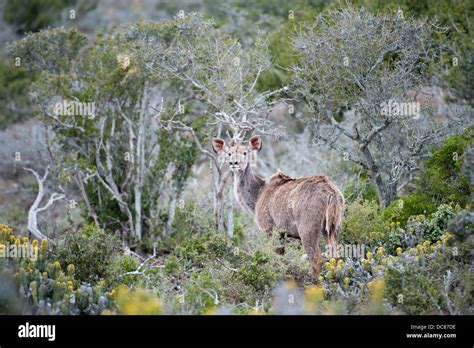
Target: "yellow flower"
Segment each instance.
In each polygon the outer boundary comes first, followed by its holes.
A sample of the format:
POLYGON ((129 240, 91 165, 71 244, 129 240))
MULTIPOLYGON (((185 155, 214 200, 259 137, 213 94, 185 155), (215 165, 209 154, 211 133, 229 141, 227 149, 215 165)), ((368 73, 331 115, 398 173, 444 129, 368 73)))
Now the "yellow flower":
POLYGON ((53 267, 57 268, 55 269, 60 269, 61 267, 60 262, 59 261, 55 261, 53 264, 53 267))
POLYGON ((27 237, 23 237, 25 238, 22 238, 22 243, 25 244, 29 244, 29 239, 27 237))
POLYGON ((423 253, 422 252, 423 248, 422 245, 418 244, 416 247, 416 250, 417 254, 423 253))
POLYGON ((329 262, 331 263, 329 264, 335 265, 336 264, 336 260, 333 258, 331 258, 329 262))
POLYGON ((129 67, 130 63, 130 56, 126 54, 119 54, 116 56, 118 64, 122 70, 126 70, 129 67))
POLYGON ((309 302, 321 302, 324 298, 324 289, 320 286, 313 285, 306 288, 304 293, 305 295, 305 299, 309 302))
POLYGON ((38 240, 34 239, 32 242, 32 245, 36 247, 37 245, 38 247, 38 240))
POLYGON ((379 256, 383 255, 384 251, 384 248, 383 247, 379 247, 377 250, 377 255, 379 256))
POLYGON ((381 278, 372 281, 368 283, 369 293, 369 298, 372 302, 377 304, 381 304, 383 300, 385 288, 385 284, 384 280, 381 278))
POLYGON ((344 280, 344 285, 348 286, 350 283, 350 278, 349 277, 345 277, 344 280))
POLYGON ((367 255, 367 260, 371 261, 370 260, 372 259, 373 255, 373 253, 372 252, 368 252, 367 255))
POLYGON ((20 245, 21 244, 21 240, 18 238, 16 239, 15 240, 14 244, 16 245, 20 245))
POLYGON ((333 274, 333 273, 334 272, 330 271, 326 273, 326 278, 328 279, 332 278, 333 274))
POLYGON ((446 243, 452 236, 453 235, 449 232, 447 232, 441 236, 441 241, 444 243, 442 244, 446 244, 446 243))
POLYGON ((43 272, 42 275, 45 279, 46 278, 48 277, 48 273, 47 272, 43 272))
POLYGON ((324 281, 324 277, 323 276, 319 276, 318 278, 319 282, 323 282, 324 281))
POLYGON ((329 268, 330 267, 330 263, 329 262, 325 262, 325 264, 324 264, 326 268, 329 268))
POLYGON ((363 266, 367 266, 369 264, 369 260, 365 259, 362 259, 362 264, 363 266))
POLYGON ((401 254, 402 252, 402 248, 401 247, 397 247, 396 250, 397 254, 401 254))
POLYGON ((251 315, 263 315, 264 313, 263 309, 259 307, 257 308, 253 308, 250 310, 249 310, 248 314, 251 315))
POLYGON ((67 266, 67 270, 69 273, 73 273, 75 271, 75 267, 74 264, 70 264, 67 266))
POLYGON ((143 289, 137 289, 130 292, 126 287, 122 287, 118 290, 117 299, 117 303, 119 310, 120 314, 131 315, 147 315, 160 314, 162 311, 162 305, 158 298, 151 292, 143 289))
POLYGON ((43 239, 41 243, 41 245, 44 249, 45 248, 48 246, 48 241, 45 239, 43 239))

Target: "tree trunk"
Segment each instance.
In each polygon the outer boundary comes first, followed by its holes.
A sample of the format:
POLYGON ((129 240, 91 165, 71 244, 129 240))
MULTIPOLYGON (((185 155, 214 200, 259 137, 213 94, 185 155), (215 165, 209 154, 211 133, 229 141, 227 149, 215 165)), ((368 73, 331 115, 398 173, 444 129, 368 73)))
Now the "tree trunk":
POLYGON ((391 184, 385 183, 382 177, 378 167, 374 161, 371 153, 367 146, 362 145, 360 148, 365 158, 367 165, 369 169, 371 180, 375 184, 379 198, 379 205, 380 209, 386 208, 390 203, 396 199, 396 184, 391 184))
POLYGON ((216 192, 214 199, 214 211, 216 223, 216 228, 218 232, 222 232, 225 230, 224 217, 224 205, 223 196, 222 192, 216 192))

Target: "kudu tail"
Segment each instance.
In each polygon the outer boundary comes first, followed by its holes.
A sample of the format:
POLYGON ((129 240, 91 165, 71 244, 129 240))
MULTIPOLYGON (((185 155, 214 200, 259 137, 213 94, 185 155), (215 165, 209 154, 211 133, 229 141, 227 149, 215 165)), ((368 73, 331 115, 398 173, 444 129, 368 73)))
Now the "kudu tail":
POLYGON ((331 257, 338 258, 339 256, 337 252, 337 243, 339 235, 340 228, 341 228, 344 209, 344 200, 342 194, 337 195, 335 194, 331 194, 328 199, 328 203, 326 207, 325 225, 325 229, 326 235, 328 239, 328 243, 331 248, 332 253, 331 257))

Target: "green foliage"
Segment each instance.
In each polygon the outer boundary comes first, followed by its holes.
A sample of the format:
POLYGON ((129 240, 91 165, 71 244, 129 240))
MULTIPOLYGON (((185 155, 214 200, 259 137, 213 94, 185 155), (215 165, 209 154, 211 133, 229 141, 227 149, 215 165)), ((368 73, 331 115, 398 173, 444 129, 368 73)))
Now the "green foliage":
POLYGON ((30 104, 28 98, 28 87, 33 78, 32 75, 26 73, 24 69, 20 67, 15 67, 13 64, 5 63, 0 59, 0 129, 3 129, 7 127, 12 123, 24 121, 27 117, 31 116, 30 104))
POLYGON ((424 193, 419 191, 415 191, 411 193, 403 196, 393 202, 386 208, 382 212, 384 219, 390 222, 399 223, 402 227, 406 227, 406 223, 411 216, 424 214, 426 216, 432 213, 436 210, 436 206, 431 197, 424 193))
MULTIPOLYGON (((28 36, 7 46, 8 51, 11 59, 18 57, 21 58, 21 66, 28 72, 36 72, 41 71, 43 75, 49 72, 58 74, 68 70, 74 62, 80 49, 87 43, 87 37, 73 28, 68 30, 60 27, 55 29, 44 30, 32 35, 28 36), (40 56, 42 60, 38 60, 40 56)), ((53 80, 56 86, 61 83, 61 80, 53 80)))
POLYGON ((286 6, 279 7, 279 11, 285 11, 278 15, 285 20, 282 26, 275 30, 269 33, 268 40, 268 47, 270 54, 273 59, 272 69, 262 75, 258 80, 257 87, 260 91, 275 89, 290 85, 291 81, 294 77, 290 69, 292 65, 296 64, 297 60, 297 56, 291 44, 291 40, 296 34, 302 21, 312 21, 317 14, 319 14, 325 1, 310 4, 310 3, 298 1, 285 9, 286 6))
POLYGON ((82 14, 93 9, 96 5, 96 1, 59 0, 7 0, 5 6, 3 14, 3 19, 8 23, 14 26, 18 34, 23 34, 29 32, 35 32, 59 22, 61 17, 61 12, 68 8, 74 8, 78 12, 82 14))
POLYGON ((274 268, 270 262, 270 257, 261 251, 256 251, 253 256, 240 265, 237 274, 237 278, 242 281, 245 285, 253 287, 257 291, 262 291, 274 287, 277 276, 274 272, 274 268))
MULTIPOLYGON (((54 155, 58 162, 64 162, 74 169, 59 175, 67 183, 74 178, 92 175, 92 179, 84 183, 86 195, 101 225, 110 230, 122 230, 125 225, 130 232, 136 227, 143 227, 140 237, 131 232, 125 235, 130 241, 132 247, 141 247, 148 251, 153 242, 163 231, 156 217, 163 213, 162 209, 164 192, 179 198, 199 153, 193 140, 184 133, 149 126, 156 121, 150 107, 144 105, 152 90, 159 90, 168 98, 178 98, 175 90, 184 88, 176 79, 164 74, 151 75, 146 69, 145 48, 137 49, 140 45, 146 46, 143 40, 148 40, 148 35, 154 35, 168 44, 180 33, 177 19, 162 23, 140 23, 114 30, 111 34, 101 34, 78 56, 79 50, 87 44, 86 36, 73 29, 51 29, 32 34, 9 46, 9 52, 12 57, 20 57, 24 68, 30 72, 38 72, 38 77, 31 87, 38 114, 44 122, 51 125, 60 145, 54 155), (51 116, 51 103, 62 99, 95 104, 97 109, 94 117, 63 115, 51 116), (140 193, 141 215, 132 214, 140 193), (138 142, 141 135, 143 146, 138 142), (134 221, 135 217, 141 221, 134 221)), ((189 105, 184 105, 184 112, 173 116, 175 109, 169 102, 163 105, 162 121, 174 117, 173 121, 192 123, 198 138, 204 137, 205 116, 189 120, 189 105)))
POLYGON ((232 252, 233 249, 229 247, 226 236, 213 233, 202 233, 204 234, 194 235, 182 241, 182 243, 176 248, 176 254, 178 257, 187 259, 191 261, 193 265, 202 265, 207 260, 221 259, 232 252))
POLYGON ((413 235, 416 236, 415 242, 422 240, 427 240, 431 242, 436 242, 446 230, 449 220, 455 216, 455 209, 450 205, 444 204, 437 207, 436 211, 427 218, 423 215, 412 216, 407 222, 407 226, 406 230, 413 235))
POLYGON ((420 253, 416 256, 412 253, 406 253, 400 256, 397 261, 390 264, 385 273, 385 279, 387 286, 386 297, 389 302, 407 314, 457 314, 467 312, 470 305, 469 294, 472 290, 469 272, 469 265, 458 256, 453 255, 451 246, 441 246, 438 251, 428 251, 424 253, 420 253))
MULTIPOLYGON (((10 291, 16 293, 9 301, 16 298, 17 303, 1 303, 5 299, 0 296, 0 313, 46 315, 71 315, 88 314, 99 315, 105 308, 113 306, 113 301, 107 292, 103 279, 99 280, 93 285, 82 281, 79 276, 84 272, 82 258, 72 258, 80 263, 76 265, 68 263, 66 259, 56 259, 57 253, 52 251, 49 243, 45 240, 39 242, 35 239, 31 242, 26 238, 14 235, 12 230, 7 225, 0 225, 0 272, 0 278, 6 294, 13 295, 10 291), (8 246, 8 242, 25 248, 32 253, 23 257, 6 257, 2 254, 8 246)), ((93 232, 91 228, 84 228, 84 234, 91 238, 98 232, 93 232)), ((89 248, 88 244, 81 244, 81 248, 89 248)), ((93 262, 92 267, 98 268, 93 262)), ((100 257, 95 262, 101 262, 100 257)))
POLYGON ((353 202, 346 205, 346 210, 344 216, 341 236, 341 240, 348 244, 361 244, 372 245, 383 239, 387 225, 378 210, 378 204, 374 201, 367 201, 358 199, 353 202))
POLYGON ((92 225, 87 225, 77 231, 66 232, 55 247, 53 252, 54 258, 58 259, 63 264, 72 264, 75 266, 77 279, 88 282, 94 283, 103 278, 108 276, 109 267, 117 253, 119 244, 116 238, 92 225))
POLYGON ((443 146, 434 152, 432 156, 425 161, 419 184, 420 190, 431 196, 433 200, 437 203, 455 202, 464 205, 471 201, 471 185, 468 177, 461 171, 464 164, 464 152, 472 143, 474 136, 474 128, 472 125, 459 135, 454 135, 447 139, 443 146))
POLYGON ((359 199, 366 201, 375 201, 378 205, 379 201, 377 190, 375 186, 369 181, 367 177, 362 177, 357 180, 351 181, 344 189, 344 196, 347 203, 350 203, 359 199))

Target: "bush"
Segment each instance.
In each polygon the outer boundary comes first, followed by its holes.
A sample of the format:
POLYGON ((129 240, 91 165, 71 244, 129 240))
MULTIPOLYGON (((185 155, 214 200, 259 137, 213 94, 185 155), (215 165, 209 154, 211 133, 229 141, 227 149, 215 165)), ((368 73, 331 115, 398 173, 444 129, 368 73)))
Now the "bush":
POLYGON ((403 196, 391 203, 388 207, 383 210, 382 214, 385 220, 396 223, 399 222, 402 227, 405 228, 408 219, 412 216, 419 215, 423 215, 427 216, 435 211, 436 211, 436 206, 431 197, 419 191, 415 191, 407 195, 403 196))
POLYGON ((427 240, 431 242, 436 242, 446 230, 448 221, 455 216, 455 209, 450 205, 440 205, 434 213, 427 219, 424 215, 412 216, 408 221, 406 231, 412 236, 410 245, 415 244, 422 240, 427 240))
POLYGON ((433 153, 433 155, 424 162, 422 172, 419 183, 419 189, 431 197, 436 203, 445 203, 452 202, 464 205, 470 202, 471 196, 471 187, 469 178, 464 174, 462 169, 464 165, 464 151, 471 145, 474 138, 474 126, 471 126, 462 133, 451 137, 445 142, 443 146, 433 153))
POLYGON ((252 257, 244 260, 240 265, 236 274, 238 279, 248 286, 250 286, 257 291, 262 291, 273 288, 277 278, 274 268, 270 262, 270 257, 261 251, 256 251, 252 257))
POLYGON ((87 225, 77 231, 72 231, 65 233, 53 250, 53 258, 58 260, 63 265, 72 264, 75 266, 77 279, 92 283, 98 282, 100 278, 104 278, 108 276, 110 271, 109 267, 114 259, 118 254, 119 246, 118 240, 113 236, 100 229, 98 229, 93 225, 87 225))
POLYGON ((0 257, 0 279, 5 291, 16 295, 12 298, 18 303, 5 303, 0 295, 0 313, 21 314, 36 314, 40 315, 63 314, 72 315, 85 314, 99 314, 114 303, 107 291, 103 280, 99 281, 94 285, 86 284, 76 277, 76 268, 74 264, 62 264, 58 260, 54 259, 48 242, 44 240, 40 243, 36 240, 30 242, 28 238, 14 235, 12 230, 7 225, 0 225, 0 252, 4 251, 8 242, 17 245, 21 245, 33 251, 38 257, 0 257))
POLYGON ((190 238, 183 241, 177 248, 175 252, 177 257, 186 259, 192 262, 193 265, 198 266, 203 265, 208 261, 212 261, 218 258, 222 260, 226 255, 230 257, 233 252, 233 248, 229 247, 227 240, 227 236, 225 234, 211 233, 206 233, 199 235, 195 235, 190 238))
POLYGON ((358 200, 369 201, 373 201, 379 204, 379 199, 377 191, 375 186, 369 181, 367 177, 363 177, 358 179, 359 180, 354 180, 347 185, 344 190, 344 196, 346 200, 346 203, 351 203, 358 200))
POLYGON ((392 305, 396 306, 403 312, 407 314, 460 314, 469 312, 471 286, 469 271, 469 264, 461 260, 459 256, 449 244, 449 235, 444 235, 442 240, 433 245, 427 240, 408 252, 403 253, 396 261, 390 263, 385 273, 385 280, 387 285, 386 298, 392 305))
POLYGON ((346 205, 346 210, 344 216, 341 237, 341 242, 349 244, 355 244, 376 245, 383 238, 386 227, 383 219, 378 210, 378 204, 374 201, 366 201, 358 199, 353 202, 346 205))
POLYGON ((76 0, 31 0, 27 1, 7 0, 4 8, 3 19, 8 23, 14 26, 18 34, 22 34, 31 31, 37 31, 58 22, 58 18, 61 18, 61 11, 69 7, 78 5, 79 7, 78 12, 85 13, 93 9, 96 5, 95 1, 79 2, 76 0))
POLYGON ((34 78, 34 74, 27 73, 23 68, 14 66, 12 63, 5 63, 0 57, 0 129, 6 129, 11 123, 20 122, 31 116, 32 112, 31 108, 31 104, 28 99, 28 89, 31 83, 34 78))

